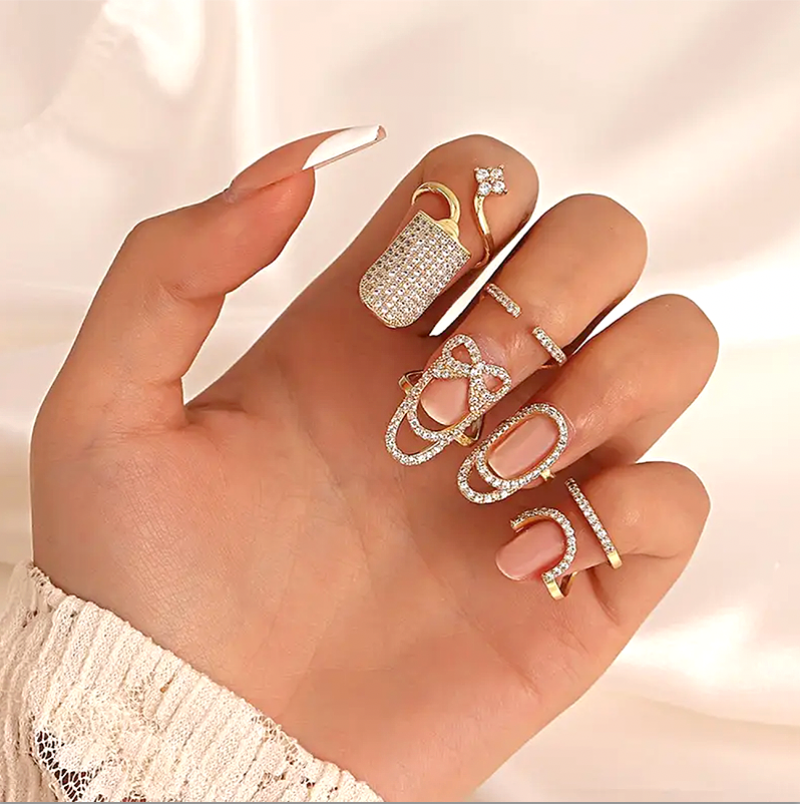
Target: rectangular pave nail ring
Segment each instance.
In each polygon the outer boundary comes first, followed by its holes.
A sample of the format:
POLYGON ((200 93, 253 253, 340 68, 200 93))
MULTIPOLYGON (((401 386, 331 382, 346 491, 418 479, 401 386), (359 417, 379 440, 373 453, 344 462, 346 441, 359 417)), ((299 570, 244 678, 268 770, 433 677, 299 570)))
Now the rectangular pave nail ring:
POLYGON ((458 223, 460 215, 460 205, 458 199, 450 189, 440 183, 428 182, 418 187, 412 198, 412 204, 421 193, 434 192, 444 196, 450 205, 449 217, 438 221, 422 211, 417 212, 362 277, 359 287, 360 300, 387 326, 393 328, 407 327, 417 321, 470 259, 470 253, 459 241, 458 223))

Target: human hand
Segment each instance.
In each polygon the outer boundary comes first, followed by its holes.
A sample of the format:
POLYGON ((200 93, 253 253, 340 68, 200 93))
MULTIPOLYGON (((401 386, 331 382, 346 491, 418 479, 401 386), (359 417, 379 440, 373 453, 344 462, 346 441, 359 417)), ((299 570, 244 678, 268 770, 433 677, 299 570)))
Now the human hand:
MULTIPOLYGON (((442 342, 420 337, 447 300, 441 298, 421 321, 406 330, 385 329, 359 302, 358 280, 408 218, 411 193, 423 181, 442 181, 466 199, 474 192, 473 167, 504 164, 510 193, 486 206, 499 242, 507 241, 532 212, 538 184, 533 166, 508 146, 486 137, 468 137, 436 148, 405 178, 356 241, 222 378, 185 405, 180 381, 212 327, 228 293, 275 259, 307 210, 314 190, 313 170, 298 172, 322 136, 287 145, 249 168, 225 194, 137 225, 117 256, 37 420, 31 451, 35 562, 62 588, 111 610, 272 717, 312 752, 355 773, 388 799, 451 799, 465 795, 598 678, 682 571, 704 526, 709 504, 701 482, 684 466, 634 463, 689 405, 709 377, 718 352, 715 330, 694 303, 677 296, 657 298, 635 309, 591 340, 561 370, 535 373, 548 357, 529 332, 538 323, 560 344, 572 343, 634 286, 644 265, 647 244, 641 224, 617 203, 599 196, 573 196, 546 213, 495 279, 524 309, 518 320, 484 297, 454 330, 472 336, 488 360, 507 369, 516 388, 488 413, 487 432, 531 398, 556 406, 569 419, 570 443, 554 468, 559 478, 492 505, 474 506, 459 494, 454 480, 466 452, 455 444, 424 466, 404 467, 392 460, 383 444, 387 424, 402 397, 397 378, 430 362, 442 342), (537 576, 560 559, 562 536, 547 522, 532 527, 522 548, 501 552, 500 565, 533 580, 514 582, 499 573, 493 556, 512 536, 508 519, 535 505, 562 509, 577 527, 579 576, 569 599, 554 603, 537 576), (559 480, 577 476, 625 560, 615 572, 559 480)), ((444 422, 464 401, 463 385, 450 381, 427 397, 428 410, 444 422)), ((507 466, 532 463, 536 444, 520 437, 505 450, 507 466)), ((464 215, 461 239, 477 259, 482 244, 474 222, 464 215)), ((442 199, 424 195, 415 205, 441 218, 442 199)))

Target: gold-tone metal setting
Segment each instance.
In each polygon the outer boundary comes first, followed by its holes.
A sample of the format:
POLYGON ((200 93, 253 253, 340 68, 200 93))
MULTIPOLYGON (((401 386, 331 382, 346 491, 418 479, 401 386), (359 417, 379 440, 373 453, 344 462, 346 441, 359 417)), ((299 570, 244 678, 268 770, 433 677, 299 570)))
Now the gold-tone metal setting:
POLYGON ((490 168, 475 168, 475 177, 477 185, 473 203, 475 213, 484 245, 484 255, 475 267, 479 269, 485 266, 489 261, 495 250, 494 240, 484 209, 485 200, 492 195, 505 195, 508 191, 504 174, 504 165, 490 168))
POLYGON ((616 547, 602 524, 593 507, 580 488, 574 478, 569 478, 565 484, 570 494, 590 526, 604 551, 607 561, 616 570, 622 566, 622 560, 616 547))
POLYGON ((420 196, 426 193, 432 193, 441 195, 447 202, 449 207, 449 213, 447 218, 437 221, 438 225, 448 233, 451 237, 459 238, 459 224, 461 212, 460 202, 456 194, 444 184, 437 182, 425 182, 418 187, 412 195, 411 202, 412 206, 417 201, 420 196))
POLYGON ((542 574, 541 578, 552 598, 556 600, 561 600, 569 594, 576 574, 568 572, 576 554, 577 544, 574 527, 568 518, 561 511, 551 508, 536 508, 524 511, 512 520, 510 524, 515 533, 520 533, 532 524, 543 519, 549 519, 558 524, 563 533, 565 541, 565 550, 558 564, 542 574))
POLYGON ((400 379, 399 383, 406 395, 389 423, 385 439, 387 450, 399 462, 406 465, 419 465, 434 457, 453 441, 465 446, 472 446, 479 439, 483 415, 511 389, 511 379, 505 368, 485 362, 475 340, 464 334, 456 334, 446 341, 438 358, 424 372, 411 372, 400 379), (468 410, 459 422, 439 430, 431 430, 420 422, 417 411, 422 393, 431 381, 440 380, 468 379, 468 410), (404 419, 408 423, 413 433, 428 444, 417 453, 404 453, 397 444, 397 434, 404 419), (462 360, 453 354, 460 346, 467 352, 467 360, 462 360), (487 377, 493 377, 498 386, 491 390, 487 384, 487 377))
POLYGON ((460 491, 470 501, 479 504, 487 504, 505 499, 526 486, 536 479, 545 475, 562 455, 568 443, 569 431, 567 420, 557 408, 546 403, 535 403, 524 408, 498 426, 463 462, 458 474, 457 483, 460 491), (546 415, 556 424, 558 432, 556 444, 550 453, 534 467, 520 476, 508 479, 499 477, 489 466, 487 455, 490 448, 520 423, 533 415, 546 415), (489 491, 478 491, 471 487, 470 478, 474 469, 493 488, 489 491))

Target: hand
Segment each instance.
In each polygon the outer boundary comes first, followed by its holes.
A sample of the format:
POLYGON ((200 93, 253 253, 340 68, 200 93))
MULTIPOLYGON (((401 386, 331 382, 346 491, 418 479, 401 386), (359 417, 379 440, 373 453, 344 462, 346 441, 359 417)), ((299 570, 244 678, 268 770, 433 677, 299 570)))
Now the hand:
MULTIPOLYGON (((383 446, 387 424, 402 397, 397 378, 433 359, 442 342, 421 337, 446 300, 408 330, 389 330, 360 304, 357 281, 409 217, 409 197, 422 180, 443 181, 462 198, 461 238, 477 260, 482 243, 470 210, 475 166, 504 164, 510 194, 486 202, 497 241, 506 242, 534 209, 537 173, 521 155, 494 139, 472 136, 436 148, 407 176, 354 243, 226 374, 186 405, 181 380, 214 324, 226 294, 276 258, 311 204, 314 171, 298 172, 320 136, 281 148, 248 169, 225 194, 141 223, 129 235, 95 298, 76 343, 41 410, 34 432, 32 466, 35 561, 58 585, 113 611, 268 714, 309 750, 361 776, 386 798, 422 799, 462 797, 598 678, 683 570, 709 513, 707 495, 695 475, 681 465, 634 463, 672 424, 704 386, 717 357, 714 327, 693 303, 675 295, 645 302, 586 343, 562 370, 534 372, 548 357, 529 332, 538 323, 560 344, 579 343, 582 333, 633 288, 645 263, 646 239, 640 222, 613 200, 589 195, 568 198, 544 215, 495 280, 524 309, 517 320, 488 297, 476 304, 455 330, 471 335, 489 360, 506 368, 516 388, 488 414, 485 433, 531 398, 553 404, 569 419, 570 445, 555 467, 557 479, 492 505, 471 505, 456 489, 455 477, 467 451, 455 444, 421 467, 400 466, 383 446), (513 538, 508 519, 539 504, 562 509, 576 526, 579 549, 573 568, 584 569, 566 601, 552 601, 538 575, 559 560, 563 542, 551 522, 532 526, 538 535, 499 553, 498 563, 516 582, 498 572, 494 553, 513 538), (615 572, 560 481, 576 476, 625 559, 615 572)), ((454 421, 465 397, 462 381, 442 381, 425 396, 426 410, 440 421, 454 421)), ((532 431, 506 446, 503 466, 529 465, 543 447, 532 431)), ((444 213, 442 198, 426 195, 416 204, 437 218, 444 213)))

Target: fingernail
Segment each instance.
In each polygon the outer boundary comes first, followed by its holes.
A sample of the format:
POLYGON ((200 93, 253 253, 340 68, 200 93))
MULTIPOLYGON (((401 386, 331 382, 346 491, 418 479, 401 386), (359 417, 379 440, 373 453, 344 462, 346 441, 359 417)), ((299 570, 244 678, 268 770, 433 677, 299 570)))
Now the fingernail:
POLYGON ((537 577, 558 563, 564 551, 564 536, 558 524, 549 520, 541 520, 527 528, 511 542, 500 548, 496 555, 496 564, 501 573, 510 579, 516 581, 537 577))
POLYGON ((555 447, 559 434, 556 424, 550 417, 538 414, 525 421, 510 432, 489 451, 487 458, 489 465, 501 478, 510 479, 523 474, 544 459, 555 447))
POLYGON ((469 385, 467 380, 461 379, 448 380, 438 379, 429 384, 420 397, 420 404, 426 413, 438 423, 447 426, 454 424, 462 419, 468 410, 468 395, 469 385))
POLYGON ((358 126, 340 130, 324 138, 308 156, 301 170, 312 169, 317 169, 330 164, 366 148, 384 139, 386 134, 382 126, 378 125, 358 126))
POLYGON ((382 141, 387 134, 381 125, 354 127, 313 135, 282 146, 251 165, 234 178, 226 192, 226 200, 233 201, 249 193, 280 181, 305 170, 321 168, 382 141))

